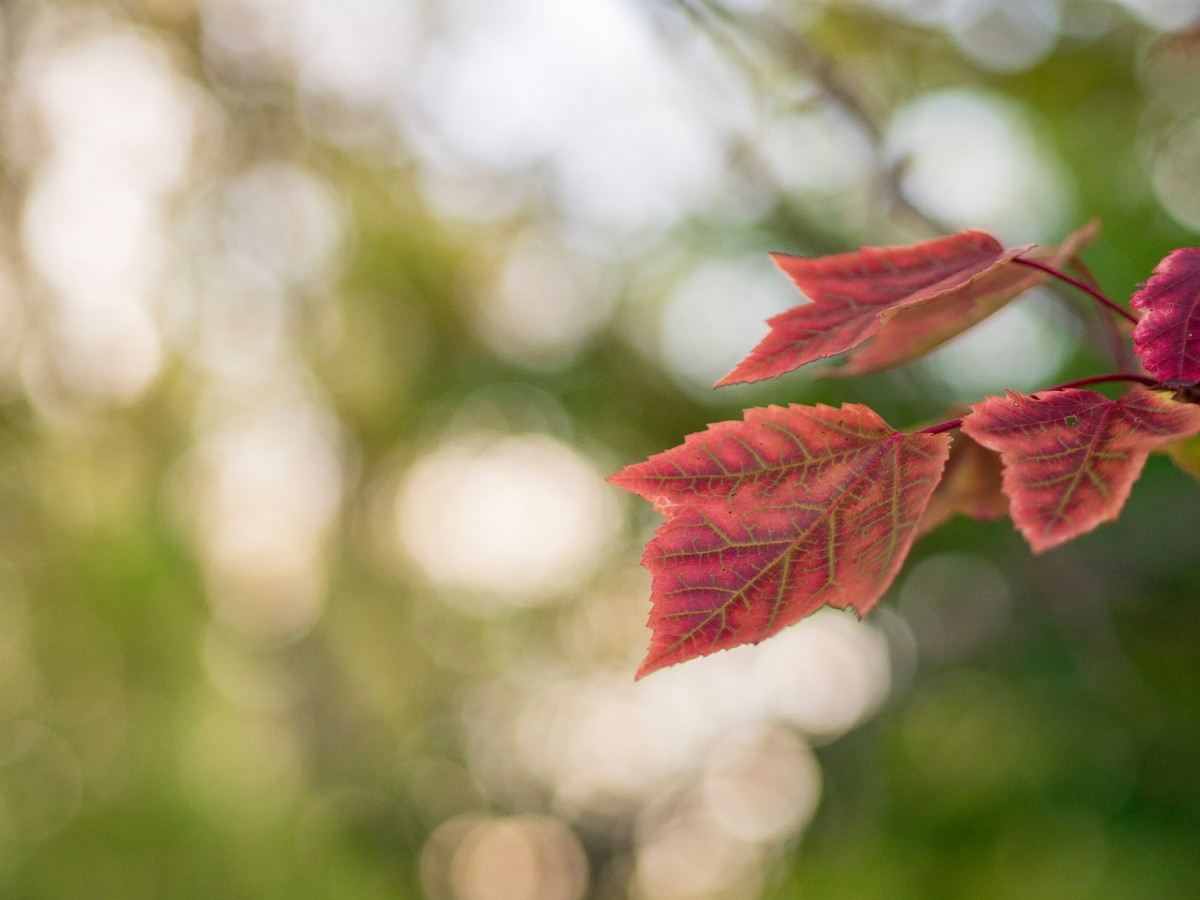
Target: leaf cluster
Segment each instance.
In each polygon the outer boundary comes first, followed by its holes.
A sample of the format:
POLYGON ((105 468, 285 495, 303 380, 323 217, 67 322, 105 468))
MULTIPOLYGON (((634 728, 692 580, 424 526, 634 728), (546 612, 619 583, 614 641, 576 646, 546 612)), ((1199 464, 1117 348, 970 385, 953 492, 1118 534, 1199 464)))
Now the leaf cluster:
POLYGON ((968 414, 916 432, 898 432, 865 405, 772 407, 747 409, 742 420, 716 423, 674 448, 613 474, 609 481, 649 500, 666 519, 646 547, 642 564, 652 573, 651 646, 637 677, 690 658, 765 639, 826 605, 867 614, 894 580, 915 539, 958 513, 980 520, 1009 515, 1034 552, 1043 552, 1117 518, 1151 451, 1162 449, 1199 478, 1195 437, 1200 429, 1200 247, 1171 252, 1130 300, 1131 314, 1100 293, 1077 255, 1098 233, 1093 222, 1054 247, 1029 246, 1006 249, 989 233, 966 231, 913 244, 811 258, 774 254, 776 264, 809 300, 769 320, 769 333, 717 386, 774 378, 817 360, 845 354, 845 361, 825 374, 854 375, 881 370, 922 356, 1052 277, 1087 291, 1119 319, 1112 322, 1121 340, 1129 339, 1141 370, 1100 375, 1026 394, 1011 391, 973 403, 968 414), (1125 382, 1130 388, 1116 400, 1085 387, 1102 382, 1125 382))

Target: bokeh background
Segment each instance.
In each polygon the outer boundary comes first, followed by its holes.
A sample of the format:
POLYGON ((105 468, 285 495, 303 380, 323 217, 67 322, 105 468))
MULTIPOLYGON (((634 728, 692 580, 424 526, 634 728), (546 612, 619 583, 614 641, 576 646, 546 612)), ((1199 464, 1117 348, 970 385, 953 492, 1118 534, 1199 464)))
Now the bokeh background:
POLYGON ((1038 291, 924 361, 868 378, 835 382, 803 371, 757 387, 710 388, 796 297, 765 252, 826 253, 982 226, 1012 244, 1054 240, 1096 215, 1105 231, 1084 257, 1110 294, 1122 301, 1170 248, 1196 243, 1200 222, 1200 47, 1197 0, 217 0, 7 1, 0 19, 0 896, 28 898, 433 898, 437 900, 859 898, 1196 898, 1200 881, 1200 484, 1154 457, 1119 522, 1036 559, 1006 523, 954 522, 919 542, 898 583, 867 621, 822 613, 766 643, 631 680, 646 645, 649 580, 637 561, 658 517, 602 478, 755 403, 867 401, 899 428, 941 419, 952 404, 1111 370, 1096 309, 1066 293, 1038 291))

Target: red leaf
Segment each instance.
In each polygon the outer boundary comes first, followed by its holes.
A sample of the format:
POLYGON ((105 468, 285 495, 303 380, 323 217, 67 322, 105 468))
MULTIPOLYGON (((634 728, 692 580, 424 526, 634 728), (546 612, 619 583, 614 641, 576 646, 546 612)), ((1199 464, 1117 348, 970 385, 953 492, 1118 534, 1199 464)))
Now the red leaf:
MULTIPOLYGON (((973 282, 928 301, 885 310, 880 314, 881 326, 873 340, 854 351, 844 365, 824 371, 826 375, 848 376, 878 371, 919 357, 933 350, 998 311, 1021 294, 1047 280, 1051 275, 1038 269, 1006 261, 989 269, 973 282)), ((1093 220, 1067 237, 1059 247, 1039 247, 1024 254, 1028 258, 1061 269, 1098 235, 1099 223, 1093 220)))
POLYGON ((950 447, 948 435, 898 434, 870 409, 858 405, 806 407, 748 409, 744 422, 723 422, 689 438, 680 446, 629 468, 609 479, 672 513, 647 546, 642 562, 653 575, 650 649, 637 677, 686 659, 762 640, 826 605, 866 613, 890 585, 912 543, 917 524, 942 471, 950 447))
POLYGON ((1173 401, 1163 394, 1136 390, 1115 401, 1093 391, 1070 389, 1029 396, 1007 391, 1005 398, 991 397, 972 406, 973 412, 963 420, 962 430, 984 446, 999 452, 1004 466, 1003 487, 1009 498, 1012 518, 1035 552, 1045 551, 1117 517, 1151 450, 1181 437, 1200 432, 1200 408, 1173 401))
POLYGON ((986 273, 1029 248, 1006 250, 990 235, 976 231, 967 231, 907 246, 884 248, 865 247, 856 252, 813 258, 773 254, 774 261, 812 301, 769 319, 770 333, 716 386, 761 380, 781 375, 811 361, 841 353, 862 343, 880 330, 884 318, 898 310, 962 291, 986 273))
POLYGON ((994 520, 1008 513, 1008 500, 1002 491, 1002 469, 999 456, 961 432, 954 436, 944 476, 932 496, 920 523, 918 534, 923 535, 943 524, 956 514, 962 514, 978 521, 994 520))
POLYGON ((1200 247, 1176 249, 1159 263, 1152 276, 1131 298, 1131 308, 1144 312, 1133 332, 1135 350, 1148 372, 1164 383, 1170 385, 1194 384, 1200 381, 1200 247))

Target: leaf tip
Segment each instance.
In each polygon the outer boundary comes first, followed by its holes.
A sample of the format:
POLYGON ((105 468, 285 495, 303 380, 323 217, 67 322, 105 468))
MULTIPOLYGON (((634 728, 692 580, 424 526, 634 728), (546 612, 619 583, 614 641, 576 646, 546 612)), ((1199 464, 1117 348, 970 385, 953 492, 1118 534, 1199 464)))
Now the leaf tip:
MULTIPOLYGON (((1061 545, 1069 542, 1081 535, 1071 532, 1056 532, 1043 527, 1039 528, 1037 523, 1026 520, 1018 521, 1014 518, 1013 525, 1024 539, 1032 554, 1041 555, 1061 545)), ((1092 528, 1101 523, 1097 522, 1092 528)))
POLYGON ((661 664, 652 664, 648 658, 639 667, 635 672, 633 678, 634 682, 640 681, 648 675, 660 668, 661 664))
POLYGON ((626 467, 605 477, 604 481, 609 484, 624 490, 631 490, 628 484, 629 477, 628 472, 629 467, 626 467))
POLYGON ((674 653, 669 649, 663 649, 656 634, 645 657, 634 674, 634 682, 639 681, 658 670, 666 668, 678 663, 705 654, 693 654, 679 655, 677 649, 674 653))
POLYGON ((1081 247, 1094 241, 1100 234, 1102 230, 1102 225, 1101 220, 1097 217, 1092 217, 1082 226, 1069 236, 1064 243, 1073 242, 1081 247))

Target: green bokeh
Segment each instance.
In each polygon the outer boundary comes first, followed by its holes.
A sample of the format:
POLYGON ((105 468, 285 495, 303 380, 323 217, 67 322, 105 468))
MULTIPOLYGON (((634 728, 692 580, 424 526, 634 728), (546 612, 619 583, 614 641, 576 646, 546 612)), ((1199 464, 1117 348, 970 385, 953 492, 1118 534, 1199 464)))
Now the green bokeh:
MULTIPOLYGON (((470 4, 400 0, 401 24, 394 81, 338 82, 313 62, 340 10, 195 0, 15 3, 0 8, 3 116, 0 401, 0 896, 30 898, 308 897, 575 900, 579 898, 1190 898, 1200 895, 1200 483, 1154 456, 1119 522, 1034 558, 1008 524, 954 521, 921 541, 870 626, 891 659, 890 689, 860 720, 825 736, 778 715, 741 723, 798 779, 815 758, 821 799, 811 816, 754 841, 695 824, 729 744, 675 710, 740 691, 698 676, 649 706, 656 677, 628 688, 643 647, 648 580, 637 558, 658 517, 599 479, 751 404, 868 402, 897 427, 938 420, 951 403, 978 399, 931 362, 846 382, 798 373, 769 384, 710 392, 663 354, 662 311, 704 263, 753 260, 772 279, 765 252, 825 253, 928 237, 939 212, 922 206, 886 136, 898 111, 950 89, 1017 112, 1062 176, 1062 230, 1099 216, 1104 232, 1083 258, 1103 287, 1121 303, 1169 249, 1197 242, 1166 147, 1196 121, 1189 63, 1140 4, 1061 0, 1045 53, 1019 66, 982 62, 945 21, 923 22, 899 3, 612 3, 710 119, 717 186, 663 218, 615 225, 582 216, 549 153, 502 167, 442 159, 420 105, 438 97, 437 66, 461 64, 450 35, 470 4), (526 459, 540 446, 544 467, 591 474, 601 537, 577 571, 543 589, 440 577, 395 521, 423 461, 526 459), (36 230, 37 203, 66 217, 108 197, 107 165, 131 179, 127 194, 153 209, 138 303, 158 355, 142 382, 117 312, 94 314, 125 277, 80 292, 78 278, 105 266, 36 230), (876 157, 858 183, 830 190, 781 176, 759 153, 773 121, 839 109, 876 157), (182 171, 161 177, 119 135, 157 132, 103 80, 131 59, 168 84, 189 128, 182 171), (528 280, 571 273, 541 293, 550 321, 559 289, 595 319, 555 345, 540 319, 514 336, 487 318, 509 265, 530 244, 553 260, 528 280), (683 747, 674 768, 647 784, 588 746, 594 736, 643 725, 630 710, 656 710, 683 747), (117 149, 88 163, 79 208, 43 196, 71 166, 78 133, 117 149), (723 877, 685 890, 689 852, 723 877), (541 751, 565 746, 597 771, 570 771, 541 751), (596 732, 563 733, 589 703, 596 732), (955 568, 985 575, 993 588, 936 574, 955 568), (324 251, 306 215, 337 230, 324 251), (570 793, 627 779, 625 794, 570 793), (113 103, 98 126, 87 104, 113 103), (130 370, 134 388, 104 386, 130 370)), ((1060 319, 1080 334, 1050 383, 1111 368, 1093 307, 1063 293, 1060 319)), ((522 521, 487 497, 461 515, 468 535, 522 521)), ((495 87, 493 114, 520 113, 520 78, 495 87)), ((524 537, 553 546, 560 521, 524 537)), ((529 492, 507 483, 504 503, 520 505, 529 492)), ((647 738, 645 772, 663 750, 647 738)), ((1015 351, 1013 377, 1033 361, 1015 351)))

